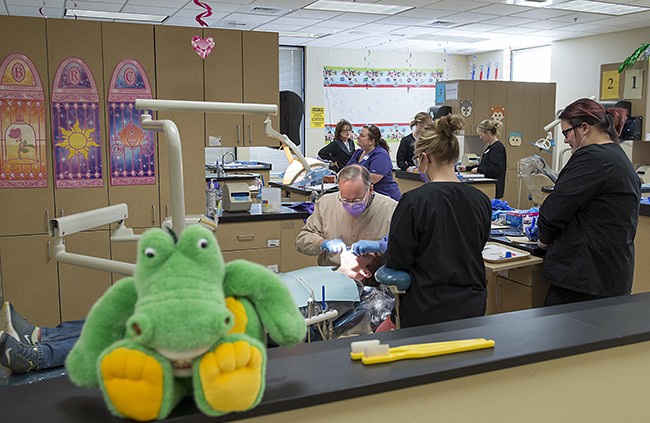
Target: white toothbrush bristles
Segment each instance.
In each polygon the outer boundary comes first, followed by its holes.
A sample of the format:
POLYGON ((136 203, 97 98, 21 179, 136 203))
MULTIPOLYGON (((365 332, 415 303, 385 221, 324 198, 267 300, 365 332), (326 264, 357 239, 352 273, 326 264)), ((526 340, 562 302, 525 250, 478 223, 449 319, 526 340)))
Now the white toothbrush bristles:
POLYGON ((363 353, 364 351, 364 347, 367 346, 376 345, 380 345, 380 341, 376 339, 371 339, 373 340, 351 342, 350 346, 351 348, 351 352, 354 353, 363 353))
POLYGON ((366 345, 363 350, 364 356, 365 357, 388 356, 390 353, 389 348, 389 344, 377 344, 375 345, 366 345))

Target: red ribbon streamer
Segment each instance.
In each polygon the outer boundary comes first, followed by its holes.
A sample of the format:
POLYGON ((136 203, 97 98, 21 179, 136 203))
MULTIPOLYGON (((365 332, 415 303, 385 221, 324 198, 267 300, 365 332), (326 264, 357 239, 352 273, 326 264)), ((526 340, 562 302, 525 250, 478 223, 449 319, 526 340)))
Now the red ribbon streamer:
POLYGON ((198 14, 197 15, 195 19, 201 26, 208 27, 208 24, 202 19, 212 16, 212 8, 206 3, 202 2, 199 0, 193 0, 194 4, 195 4, 200 7, 202 7, 206 9, 207 10, 198 14))

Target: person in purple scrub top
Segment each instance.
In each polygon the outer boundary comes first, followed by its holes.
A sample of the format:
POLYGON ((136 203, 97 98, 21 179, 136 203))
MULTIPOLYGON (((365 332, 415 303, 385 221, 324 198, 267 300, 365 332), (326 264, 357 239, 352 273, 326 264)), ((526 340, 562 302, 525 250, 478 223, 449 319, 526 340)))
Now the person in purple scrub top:
POLYGON ((380 131, 377 126, 371 124, 369 125, 364 125, 356 142, 360 148, 354 152, 348 164, 358 164, 368 169, 370 173, 375 192, 383 194, 399 201, 401 196, 398 186, 393 178, 392 171, 393 170, 392 161, 389 154, 389 147, 386 141, 382 139, 380 131))

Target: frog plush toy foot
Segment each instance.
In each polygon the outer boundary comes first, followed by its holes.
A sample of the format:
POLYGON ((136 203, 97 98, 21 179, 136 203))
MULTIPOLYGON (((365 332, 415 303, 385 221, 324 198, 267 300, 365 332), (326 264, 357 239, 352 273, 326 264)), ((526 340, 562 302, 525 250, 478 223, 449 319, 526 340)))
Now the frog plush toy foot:
POLYGON ((247 261, 237 260, 225 264, 218 245, 211 231, 199 225, 187 227, 177 241, 173 234, 160 229, 152 229, 144 233, 138 244, 138 255, 134 275, 121 280, 111 287, 91 309, 79 339, 65 362, 71 380, 79 386, 100 388, 110 411, 117 416, 143 421, 166 418, 183 397, 193 396, 198 408, 207 415, 216 416, 252 408, 260 402, 264 392, 266 363, 265 333, 282 347, 302 341, 306 333, 304 320, 285 285, 275 274, 264 267, 247 261))

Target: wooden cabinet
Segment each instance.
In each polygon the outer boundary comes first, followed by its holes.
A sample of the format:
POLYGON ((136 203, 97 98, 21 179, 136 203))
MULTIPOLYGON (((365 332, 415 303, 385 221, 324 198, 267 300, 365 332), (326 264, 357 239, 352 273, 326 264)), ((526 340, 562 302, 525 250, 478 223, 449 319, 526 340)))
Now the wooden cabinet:
MULTIPOLYGON (((214 29, 207 28, 203 30, 203 37, 213 37, 215 44, 215 50, 204 61, 205 83, 205 100, 217 102, 234 102, 241 103, 243 98, 242 64, 242 32, 234 30, 214 29)), ((207 113, 206 118, 206 136, 205 145, 210 147, 210 137, 219 138, 221 146, 234 147, 243 147, 243 114, 207 113)))
MULTIPOLYGON (((149 82, 154 99, 156 94, 155 89, 154 36, 154 30, 152 26, 102 22, 102 38, 104 77, 103 85, 105 93, 109 93, 112 75, 118 65, 126 58, 135 60, 143 69, 149 82)), ((128 226, 138 228, 159 226, 160 222, 159 210, 160 212, 158 176, 161 170, 160 161, 156 159, 155 168, 155 183, 148 185, 112 185, 110 175, 110 166, 107 173, 107 183, 109 187, 109 194, 110 204, 126 203, 129 207, 128 226)), ((104 114, 104 125, 107 134, 105 143, 107 156, 111 154, 110 143, 110 131, 109 112, 104 114)), ((136 112, 132 112, 133 119, 139 119, 136 112)), ((110 155, 107 159, 110 165, 110 155)), ((158 136, 153 133, 154 139, 158 136)))
MULTIPOLYGON (((45 186, 28 188, 0 186, 0 236, 12 235, 47 234, 47 221, 54 211, 54 194, 52 188, 52 171, 51 152, 50 121, 47 56, 45 47, 46 43, 46 19, 24 18, 0 16, 0 61, 4 61, 10 54, 19 53, 27 57, 33 64, 40 80, 35 82, 43 91, 44 101, 36 107, 44 114, 44 125, 41 129, 46 133, 36 137, 40 140, 39 147, 45 149, 45 154, 40 155, 41 167, 46 169, 45 186)), ((2 173, 21 171, 22 167, 14 167, 9 159, 7 150, 3 148, 0 152, 0 164, 2 173)), ((8 124, 13 124, 17 117, 10 122, 3 122, 1 127, 2 139, 9 128, 8 124)), ((35 122, 29 122, 38 134, 40 125, 35 122)), ((6 102, 3 106, 3 115, 7 114, 6 102)), ((9 141, 5 140, 6 145, 9 141)))
POLYGON ((317 265, 317 257, 300 254, 296 249, 295 242, 298 233, 304 224, 303 219, 287 219, 285 220, 257 221, 230 223, 219 223, 216 233, 216 236, 226 261, 237 259, 246 259, 266 266, 275 271, 286 272, 297 269, 317 265))
POLYGON ((318 265, 317 256, 310 256, 300 253, 296 248, 295 244, 298 234, 304 225, 304 221, 301 219, 281 220, 281 242, 282 260, 281 271, 286 272, 307 267, 316 266, 318 265))
MULTIPOLYGON (((278 33, 246 31, 242 33, 243 56, 243 99, 244 103, 279 104, 279 60, 278 33)), ((248 115, 244 114, 244 135, 243 142, 245 146, 254 146, 279 145, 279 141, 265 135, 264 115, 248 115)), ((272 127, 279 132, 279 109, 277 114, 272 117, 272 127)))
POLYGON ((499 139, 506 146, 507 158, 506 186, 504 198, 514 207, 525 208, 532 206, 531 202, 527 200, 528 191, 518 180, 518 163, 521 158, 537 154, 550 162, 551 157, 531 144, 547 135, 542 128, 554 119, 555 111, 555 83, 537 83, 494 81, 459 80, 446 83, 458 83, 458 94, 456 99, 446 101, 445 104, 451 106, 453 113, 460 113, 460 105, 472 101, 472 115, 465 118, 466 122, 464 134, 464 152, 481 155, 486 147, 478 138, 477 127, 482 120, 491 118, 493 107, 504 107, 503 126, 500 130, 499 139))
POLYGON ((487 314, 500 313, 526 309, 543 306, 544 300, 549 286, 542 281, 543 262, 541 258, 535 257, 529 257, 525 260, 501 264, 486 263, 488 293, 487 314))
POLYGON ((635 259, 634 276, 632 289, 632 293, 650 292, 650 261, 646 258, 650 256, 650 217, 646 216, 639 216, 639 218, 635 240, 635 259))
MULTIPOLYGON (((92 306, 96 301, 111 285, 111 273, 67 264, 59 264, 58 274, 61 317, 61 321, 84 319, 92 306)), ((65 241, 67 252, 84 254, 106 259, 110 258, 109 239, 109 232, 105 230, 91 231, 70 235, 65 241)))
MULTIPOLYGON (((203 101, 203 60, 191 49, 190 41, 196 33, 195 28, 156 26, 155 31, 156 88, 158 98, 168 100, 182 100, 203 101)), ((185 203, 185 214, 205 214, 205 193, 204 114, 191 112, 158 112, 158 119, 171 119, 176 125, 180 134, 182 151, 185 203)), ((171 214, 171 202, 169 164, 169 157, 164 134, 159 132, 158 141, 161 221, 171 214)))
POLYGON ((12 236, 0 237, 0 281, 2 289, 2 297, 4 301, 11 301, 18 310, 34 324, 44 326, 55 326, 60 322, 59 305, 59 290, 57 274, 57 263, 49 257, 48 245, 49 235, 34 235, 30 236, 12 236))

